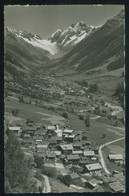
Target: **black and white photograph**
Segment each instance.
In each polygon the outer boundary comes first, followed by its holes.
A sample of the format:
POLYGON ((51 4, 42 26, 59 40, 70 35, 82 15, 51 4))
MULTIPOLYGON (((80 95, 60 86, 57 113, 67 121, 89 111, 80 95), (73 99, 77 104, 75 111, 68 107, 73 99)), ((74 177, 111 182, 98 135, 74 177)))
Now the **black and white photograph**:
POLYGON ((17 194, 22 193, 104 193, 126 193, 126 159, 125 136, 125 9, 124 5, 113 4, 61 5, 29 5, 5 5, 4 8, 4 192, 17 194))

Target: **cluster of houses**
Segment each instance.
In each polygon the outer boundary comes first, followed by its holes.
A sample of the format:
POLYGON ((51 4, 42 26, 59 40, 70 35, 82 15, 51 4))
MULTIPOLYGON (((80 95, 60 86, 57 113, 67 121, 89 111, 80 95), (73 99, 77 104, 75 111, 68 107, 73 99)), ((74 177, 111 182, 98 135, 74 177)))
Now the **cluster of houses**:
MULTIPOLYGON (((69 127, 65 127, 61 128, 59 124, 47 126, 41 125, 35 125, 33 121, 28 123, 22 128, 18 126, 14 127, 8 127, 9 130, 14 132, 17 136, 21 138, 21 144, 31 150, 35 159, 38 160, 44 169, 52 168, 56 168, 59 174, 63 176, 69 176, 70 184, 81 185, 79 186, 87 187, 90 189, 95 189, 106 184, 108 184, 111 190, 115 192, 119 192, 123 191, 124 183, 124 174, 117 172, 111 177, 104 176, 104 172, 102 167, 99 161, 98 149, 92 147, 91 142, 87 140, 87 136, 85 131, 76 132, 69 127), (93 176, 97 176, 97 178, 93 177, 89 180, 86 178, 88 175, 93 176)), ((123 161, 122 155, 109 155, 110 161, 123 161)), ((38 168, 37 162, 35 161, 33 165, 38 168)))

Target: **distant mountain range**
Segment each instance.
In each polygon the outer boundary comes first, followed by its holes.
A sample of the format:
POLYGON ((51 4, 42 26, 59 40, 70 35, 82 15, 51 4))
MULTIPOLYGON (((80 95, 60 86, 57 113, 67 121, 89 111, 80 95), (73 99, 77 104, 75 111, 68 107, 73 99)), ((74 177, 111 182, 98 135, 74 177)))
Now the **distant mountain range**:
POLYGON ((119 14, 112 19, 109 19, 104 25, 100 27, 96 27, 88 26, 83 22, 81 21, 76 24, 73 24, 63 31, 59 29, 54 33, 46 40, 41 38, 37 35, 33 35, 24 31, 19 31, 15 29, 11 28, 5 28, 5 68, 6 70, 6 65, 15 67, 17 70, 17 68, 21 71, 28 71, 38 69, 36 68, 43 69, 46 67, 50 70, 73 70, 77 72, 85 72, 92 69, 97 69, 100 67, 107 71, 118 69, 124 67, 124 11, 122 10, 119 14))

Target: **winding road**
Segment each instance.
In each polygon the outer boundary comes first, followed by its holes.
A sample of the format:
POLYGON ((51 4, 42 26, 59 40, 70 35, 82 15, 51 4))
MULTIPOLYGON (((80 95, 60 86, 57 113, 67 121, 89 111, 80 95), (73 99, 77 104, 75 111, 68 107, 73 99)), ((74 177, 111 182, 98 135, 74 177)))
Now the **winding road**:
POLYGON ((106 143, 102 145, 99 147, 99 151, 100 161, 102 166, 104 170, 107 174, 111 174, 107 168, 107 167, 104 160, 102 152, 102 148, 106 146, 121 140, 125 139, 125 137, 124 137, 117 139, 106 143))

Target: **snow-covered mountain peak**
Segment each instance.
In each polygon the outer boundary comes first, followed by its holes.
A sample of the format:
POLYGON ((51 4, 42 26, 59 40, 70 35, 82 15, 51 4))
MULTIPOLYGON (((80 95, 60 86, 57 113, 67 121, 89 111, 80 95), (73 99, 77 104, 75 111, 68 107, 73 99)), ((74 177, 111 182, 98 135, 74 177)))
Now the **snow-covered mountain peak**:
POLYGON ((68 45, 74 45, 79 42, 91 33, 91 32, 94 27, 90 26, 87 26, 85 22, 81 21, 75 24, 71 24, 68 28, 63 31, 60 29, 59 29, 54 33, 53 33, 51 37, 50 37, 47 39, 51 41, 51 43, 55 43, 59 46, 66 47, 68 45))

